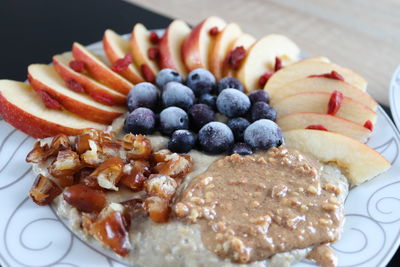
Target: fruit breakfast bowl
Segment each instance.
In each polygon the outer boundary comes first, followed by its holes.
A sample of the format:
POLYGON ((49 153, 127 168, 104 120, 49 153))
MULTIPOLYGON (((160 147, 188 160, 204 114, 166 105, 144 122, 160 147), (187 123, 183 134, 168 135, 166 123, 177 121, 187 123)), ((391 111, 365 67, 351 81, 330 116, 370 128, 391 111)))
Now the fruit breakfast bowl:
MULTIPOLYGON (((346 166, 346 176, 352 186, 344 205, 345 221, 341 238, 331 245, 339 260, 338 266, 384 266, 390 259, 399 245, 400 225, 400 213, 394 208, 397 204, 400 179, 397 174, 400 168, 399 151, 400 135, 382 108, 356 87, 365 87, 363 80, 346 69, 335 68, 345 78, 333 79, 320 76, 331 71, 325 59, 310 64, 301 61, 273 73, 245 68, 240 70, 226 69, 226 62, 220 59, 207 69, 213 69, 221 79, 230 73, 240 78, 248 93, 257 87, 256 83, 264 83, 276 113, 265 107, 264 100, 253 103, 252 99, 261 97, 258 92, 249 99, 248 105, 258 106, 255 112, 249 114, 249 121, 258 121, 266 116, 275 117, 279 127, 286 133, 285 144, 314 157, 346 166), (322 107, 339 87, 344 95, 342 106, 329 108, 331 114, 326 114, 322 107), (368 175, 382 172, 387 166, 375 166, 380 159, 379 153, 393 166, 371 181, 368 175), (293 83, 293 87, 285 87, 278 74, 293 83), (271 77, 275 80, 276 89, 268 84, 271 77), (311 86, 313 94, 303 89, 311 86), (309 72, 320 77, 310 78, 309 72), (354 99, 361 100, 354 105, 354 99), (297 67, 303 63, 307 67, 297 67), (324 84, 317 87, 316 82, 324 84)), ((64 207, 59 197, 53 204, 38 207, 26 195, 38 171, 38 166, 27 164, 25 158, 36 141, 2 120, 0 124, 3 130, 0 134, 0 200, 7 202, 0 224, 0 232, 4 238, 0 246, 0 259, 8 266, 69 265, 80 266, 169 265, 173 265, 172 253, 167 253, 162 262, 152 261, 153 256, 172 244, 190 243, 189 252, 178 246, 187 256, 182 256, 184 264, 196 266, 204 261, 204 254, 215 260, 215 255, 203 247, 199 234, 191 228, 176 228, 176 220, 166 223, 147 209, 150 217, 138 227, 143 236, 133 234, 130 238, 133 248, 128 257, 122 257, 126 252, 104 242, 100 236, 93 238, 76 227, 84 222, 70 218, 76 218, 76 211, 64 207), (185 232, 188 239, 178 238, 170 233, 178 229, 185 232), (143 242, 140 250, 139 243, 150 238, 157 240, 158 244, 143 242), (147 227, 154 230, 151 235, 140 227, 147 227)), ((123 65, 123 59, 134 63, 104 80, 95 67, 90 76, 79 75, 65 67, 61 57, 55 59, 54 66, 59 62, 64 81, 72 77, 93 89, 91 95, 83 97, 76 103, 82 107, 75 111, 65 99, 78 99, 75 94, 65 90, 58 76, 38 73, 38 69, 31 70, 31 81, 35 79, 41 83, 34 88, 38 93, 47 84, 47 93, 58 97, 54 103, 50 98, 46 105, 61 104, 66 111, 61 117, 55 108, 49 124, 26 115, 22 126, 15 126, 34 137, 53 136, 61 131, 71 136, 83 134, 77 125, 88 125, 100 129, 125 112, 124 107, 117 102, 124 98, 131 83, 141 83, 143 79, 155 82, 158 70, 143 53, 130 59, 113 47, 120 38, 112 32, 107 31, 102 42, 98 42, 85 47, 75 44, 72 53, 82 60, 93 59, 90 52, 123 65), (106 56, 103 49, 111 49, 116 55, 113 60, 106 56), (77 122, 63 123, 64 118, 75 118, 77 122), (84 107, 90 114, 82 114, 84 107), (35 123, 41 127, 27 127, 35 123)), ((203 164, 207 166, 221 158, 218 154, 227 150, 223 145, 215 145, 214 140, 199 132, 210 132, 194 114, 207 114, 201 106, 188 114, 188 118, 199 135, 199 140, 203 145, 200 153, 196 148, 187 154, 177 154, 180 161, 189 164, 183 155, 190 155, 193 165, 188 177, 200 176, 208 168, 197 167, 203 164)), ((194 59, 201 58, 203 63, 209 61, 195 46, 187 42, 185 64, 172 60, 162 60, 162 68, 174 66, 183 77, 189 74, 182 65, 190 65, 192 70, 202 66, 194 59)), ((224 104, 231 99, 243 98, 235 89, 220 89, 218 110, 230 117, 240 116, 242 104, 247 100, 238 100, 235 110, 224 104)), ((163 122, 177 114, 167 109, 159 113, 160 121, 159 132, 172 136, 170 150, 178 153, 187 152, 193 147, 186 148, 182 143, 174 143, 174 129, 163 122)), ((232 130, 232 140, 247 133, 240 129, 250 127, 242 120, 232 120, 220 119, 223 123, 210 122, 212 130, 223 132, 232 130)), ((192 93, 175 85, 173 89, 163 88, 163 105, 169 106, 177 91, 182 95, 188 95, 186 103, 201 97, 202 93, 196 90, 192 93)), ((165 31, 166 37, 161 43, 177 43, 170 35, 177 30, 177 36, 201 35, 201 28, 191 31, 178 21, 165 31)), ((237 27, 214 18, 203 23, 227 28, 227 37, 218 36, 221 40, 237 37, 237 27)), ((135 26, 134 31, 139 37, 133 38, 128 34, 122 36, 136 45, 136 50, 152 48, 144 45, 139 36, 147 30, 141 26, 135 26)), ((164 155, 157 153, 157 145, 167 144, 168 139, 156 133, 154 138, 149 136, 156 159, 164 155)), ((286 260, 300 266, 313 266, 314 262, 292 254, 286 260)), ((238 146, 236 152, 243 155, 253 153, 254 146, 251 137, 244 147, 238 146)), ((234 39, 242 46, 248 48, 255 42, 250 35, 234 39)), ((136 133, 138 124, 144 135, 148 124, 136 123, 127 126, 125 121, 125 130, 136 133)), ((133 193, 121 187, 119 192, 113 192, 111 185, 107 190, 108 198, 116 198, 117 194, 133 193)), ((262 38, 253 51, 263 51, 266 38, 262 38)), ((257 57, 252 56, 246 59, 251 66, 257 57)), ((278 65, 273 55, 267 55, 273 60, 272 69, 278 65)), ((177 201, 174 206, 175 216, 179 216, 177 201)), ((114 128, 122 128, 121 123, 114 122, 114 128)), ((292 46, 287 49, 292 54, 297 53, 292 46)), ((280 146, 282 141, 278 140, 272 146, 280 146)), ((164 34, 164 30, 157 30, 159 37, 164 34)), ((39 71, 47 71, 47 67, 40 66, 39 71)), ((160 53, 168 53, 168 49, 160 49, 160 53)), ((14 120, 13 116, 3 116, 8 120, 14 120)), ((210 261, 209 266, 221 263, 210 261)), ((120 206, 112 207, 116 213, 120 206)), ((147 95, 153 89, 145 89, 147 95)), ((140 94, 135 96, 134 100, 140 99, 140 94)), ((204 104, 211 100, 203 98, 204 104)), ((190 188, 191 183, 182 183, 190 188)), ((42 142, 50 144, 47 138, 42 142)), ((262 132, 270 130, 267 126, 262 132)), ((172 184, 177 182, 166 179, 172 184)), ((107 69, 103 73, 112 73, 107 69)), ((234 264, 227 260, 225 264, 234 264)))

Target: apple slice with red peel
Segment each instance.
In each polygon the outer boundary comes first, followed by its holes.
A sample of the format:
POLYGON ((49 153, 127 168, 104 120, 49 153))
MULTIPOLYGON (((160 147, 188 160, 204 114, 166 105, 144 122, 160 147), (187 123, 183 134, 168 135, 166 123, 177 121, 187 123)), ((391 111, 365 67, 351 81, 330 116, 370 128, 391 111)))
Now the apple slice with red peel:
POLYGON ((215 37, 210 34, 210 30, 215 27, 219 32, 222 31, 226 24, 225 21, 218 17, 212 16, 207 18, 194 27, 184 42, 182 48, 182 57, 188 71, 191 71, 198 68, 202 68, 209 69, 209 65, 208 63, 210 51, 215 37))
POLYGON ((310 130, 300 129, 302 130, 293 130, 284 132, 285 146, 296 149, 304 153, 310 154, 322 162, 327 163, 335 163, 342 171, 352 185, 358 185, 373 178, 389 169, 391 165, 382 155, 368 146, 352 138, 336 133, 324 131, 310 130))
POLYGON ((113 120, 115 118, 126 112, 126 108, 122 107, 105 105, 95 101, 87 95, 75 92, 66 87, 62 78, 58 74, 52 66, 40 64, 33 64, 28 67, 28 78, 31 85, 36 91, 43 90, 62 105, 67 110, 80 116, 85 119, 101 123, 110 124, 113 120))
POLYGON ((363 91, 366 91, 367 83, 365 79, 361 76, 353 71, 347 68, 342 67, 336 64, 320 60, 314 60, 306 59, 281 69, 277 72, 269 79, 264 88, 268 93, 273 94, 275 89, 283 87, 286 84, 299 79, 305 78, 311 75, 317 75, 322 74, 329 73, 334 70, 342 76, 346 82, 363 91))
POLYGON ((26 83, 7 80, 0 80, 0 114, 8 123, 30 136, 37 138, 43 138, 57 135, 58 134, 77 135, 87 128, 105 129, 106 125, 86 120, 74 114, 64 110, 47 109, 37 94, 30 85, 26 83))
POLYGON ((321 125, 329 131, 339 133, 344 135, 355 139, 361 142, 365 143, 371 134, 372 132, 368 129, 360 125, 349 120, 338 117, 320 113, 304 112, 299 112, 286 115, 277 119, 277 123, 280 127, 282 131, 285 131, 297 129, 305 129, 311 125, 321 125))
POLYGON ((157 59, 151 59, 149 56, 149 49, 156 48, 152 43, 150 39, 150 33, 144 25, 138 22, 134 27, 131 34, 130 45, 131 53, 133 57, 133 60, 137 66, 141 69, 142 76, 149 82, 154 82, 154 78, 157 74, 159 70, 157 59), (147 72, 142 69, 146 66, 147 72))
MULTIPOLYGON (((304 93, 294 94, 283 99, 273 105, 279 118, 289 114, 300 112, 311 112, 327 114, 329 101, 331 97, 331 93, 317 92, 308 92, 304 93)), ((375 111, 371 109, 367 106, 353 99, 344 96, 341 106, 335 115, 336 116, 352 121, 358 124, 362 125, 369 120, 374 124, 375 124, 377 116, 375 111)))
POLYGON ((298 60, 300 54, 300 50, 297 45, 286 36, 274 34, 270 34, 257 41, 257 42, 250 47, 244 60, 240 68, 237 73, 237 77, 242 83, 248 92, 258 89, 260 89, 259 80, 262 75, 274 68, 276 56, 281 59, 283 66, 290 64, 298 60))
POLYGON ((69 63, 74 59, 71 52, 67 52, 62 54, 53 56, 53 64, 55 68, 59 75, 63 78, 68 88, 68 81, 74 81, 80 84, 88 95, 94 96, 93 99, 96 100, 96 95, 108 95, 111 101, 117 105, 126 105, 126 96, 100 83, 86 75, 75 71, 69 67, 69 63))
MULTIPOLYGON (((222 69, 222 76, 224 77, 229 76, 236 77, 236 73, 238 68, 234 69, 231 65, 230 66, 229 59, 234 50, 240 47, 242 47, 246 52, 256 41, 256 40, 252 35, 245 33, 244 33, 240 36, 234 41, 229 49, 229 51, 226 56, 223 62, 222 69)), ((239 66, 240 68, 240 63, 239 66)))
POLYGON ((350 84, 344 81, 333 79, 326 78, 322 77, 308 77, 290 82, 283 85, 283 86, 272 91, 270 95, 271 99, 271 104, 278 102, 288 96, 295 94, 306 92, 322 92, 331 93, 334 91, 338 91, 342 92, 344 96, 351 98, 364 104, 373 110, 376 110, 378 105, 376 101, 370 96, 366 93, 362 91, 350 84))
MULTIPOLYGON (((131 53, 129 41, 123 38, 115 32, 109 29, 105 31, 103 38, 103 48, 106 56, 109 61, 113 64, 118 60, 124 58, 126 55, 131 53)), ((144 78, 141 76, 140 71, 135 64, 129 64, 126 70, 122 71, 120 74, 134 84, 141 83, 139 82, 144 82, 144 78)))
POLYGON ((210 50, 209 57, 209 69, 215 76, 218 80, 223 78, 222 73, 222 69, 224 61, 231 48, 236 40, 242 35, 242 31, 238 24, 234 23, 230 23, 220 32, 215 36, 215 39, 210 50))
POLYGON ((190 27, 182 20, 174 20, 167 28, 158 45, 159 53, 159 63, 161 69, 168 68, 176 70, 184 79, 187 75, 187 70, 182 57, 182 46, 184 41, 190 33, 191 31, 190 27))
POLYGON ((100 82, 108 86, 112 89, 126 95, 134 85, 120 75, 113 71, 111 69, 100 57, 96 55, 80 44, 75 42, 72 47, 72 51, 73 55, 76 60, 84 62, 85 68, 92 77, 96 79, 100 82))

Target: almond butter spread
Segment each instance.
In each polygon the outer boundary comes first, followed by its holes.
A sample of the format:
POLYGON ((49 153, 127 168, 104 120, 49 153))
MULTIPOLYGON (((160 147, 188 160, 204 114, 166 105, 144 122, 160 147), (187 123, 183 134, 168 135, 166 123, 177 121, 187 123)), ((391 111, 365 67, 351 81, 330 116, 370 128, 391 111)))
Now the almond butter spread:
POLYGON ((296 151, 282 147, 271 149, 267 152, 257 154, 253 156, 240 156, 236 154, 222 158, 211 164, 207 171, 193 179, 173 208, 178 218, 183 221, 200 225, 202 241, 206 247, 220 257, 230 259, 235 262, 247 263, 266 259, 277 253, 306 248, 337 241, 341 233, 344 213, 341 203, 336 197, 341 191, 333 185, 322 186, 320 176, 320 166, 317 161, 303 155, 296 151))

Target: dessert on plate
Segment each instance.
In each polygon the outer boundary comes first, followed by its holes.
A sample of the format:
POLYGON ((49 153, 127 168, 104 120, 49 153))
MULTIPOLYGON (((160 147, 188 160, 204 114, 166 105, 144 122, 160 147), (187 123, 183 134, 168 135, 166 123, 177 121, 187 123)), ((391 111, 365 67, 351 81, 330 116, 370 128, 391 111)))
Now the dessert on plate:
POLYGON ((51 205, 77 236, 98 249, 110 251, 121 261, 130 265, 149 266, 287 266, 302 260, 310 260, 322 266, 336 266, 338 261, 330 245, 341 238, 344 221, 344 201, 352 189, 390 169, 390 163, 380 154, 364 144, 373 132, 377 117, 377 102, 366 93, 367 82, 358 74, 323 57, 300 58, 300 48, 286 36, 270 34, 258 40, 246 33, 237 25, 212 16, 192 28, 180 20, 173 21, 161 35, 148 30, 141 24, 135 25, 129 40, 108 29, 103 36, 104 57, 95 54, 79 43, 73 43, 71 51, 53 56, 53 65, 32 64, 28 68, 28 83, 0 79, 0 114, 9 124, 33 137, 39 138, 25 159, 32 164, 37 176, 28 194, 37 205, 51 205))

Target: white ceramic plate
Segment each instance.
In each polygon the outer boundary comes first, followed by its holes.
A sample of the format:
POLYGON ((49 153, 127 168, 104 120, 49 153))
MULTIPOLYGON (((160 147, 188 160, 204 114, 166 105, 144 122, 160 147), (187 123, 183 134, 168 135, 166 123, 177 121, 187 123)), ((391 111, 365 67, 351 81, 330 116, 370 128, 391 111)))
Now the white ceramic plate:
MULTIPOLYGON (((35 140, 27 136, 1 120, 0 125, 0 193, 1 212, 0 221, 0 262, 2 266, 100 266, 125 266, 120 263, 120 259, 107 252, 100 251, 98 247, 92 247, 81 240, 71 232, 50 207, 39 207, 26 196, 34 180, 34 175, 29 164, 25 162, 26 154, 30 151, 35 140)), ((388 171, 373 180, 351 190, 345 204, 346 220, 343 234, 341 240, 333 245, 339 258, 339 266, 385 266, 394 254, 400 242, 400 160, 399 155, 400 137, 399 133, 383 109, 379 107, 378 114, 378 122, 368 145, 380 152, 392 163, 393 167, 388 171)), ((89 46, 90 49, 99 54, 103 54, 100 42, 89 46)), ((313 266, 310 261, 302 261, 295 266, 313 266)))
POLYGON ((391 81, 389 91, 389 97, 390 107, 393 119, 398 128, 400 128, 400 66, 398 66, 393 75, 391 81))

